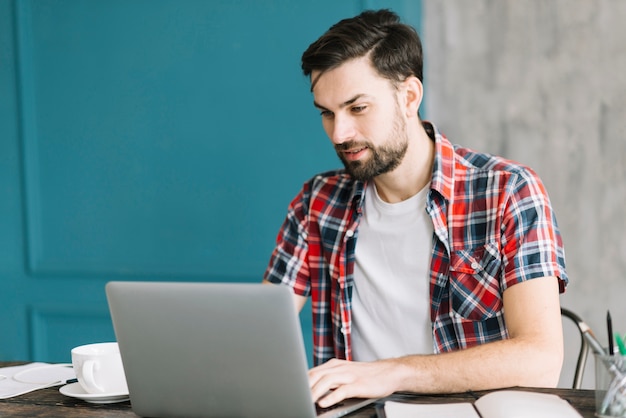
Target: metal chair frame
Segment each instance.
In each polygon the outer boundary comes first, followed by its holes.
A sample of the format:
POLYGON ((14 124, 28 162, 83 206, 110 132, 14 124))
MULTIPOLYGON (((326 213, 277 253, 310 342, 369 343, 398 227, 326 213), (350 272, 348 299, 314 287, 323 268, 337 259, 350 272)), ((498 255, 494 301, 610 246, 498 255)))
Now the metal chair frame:
POLYGON ((589 338, 594 338, 590 328, 577 314, 565 308, 561 308, 562 317, 565 317, 575 323, 579 331, 581 339, 581 343, 576 366, 572 389, 581 389, 583 376, 589 352, 590 346, 587 340, 589 338))

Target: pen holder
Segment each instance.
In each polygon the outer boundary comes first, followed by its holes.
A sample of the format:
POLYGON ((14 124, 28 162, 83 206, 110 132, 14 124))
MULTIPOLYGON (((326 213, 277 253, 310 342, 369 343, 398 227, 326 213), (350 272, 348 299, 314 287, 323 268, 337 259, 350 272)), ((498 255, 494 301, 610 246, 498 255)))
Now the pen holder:
POLYGON ((595 354, 595 388, 596 410, 596 416, 601 417, 622 418, 626 418, 626 356, 616 355, 605 355, 595 354))

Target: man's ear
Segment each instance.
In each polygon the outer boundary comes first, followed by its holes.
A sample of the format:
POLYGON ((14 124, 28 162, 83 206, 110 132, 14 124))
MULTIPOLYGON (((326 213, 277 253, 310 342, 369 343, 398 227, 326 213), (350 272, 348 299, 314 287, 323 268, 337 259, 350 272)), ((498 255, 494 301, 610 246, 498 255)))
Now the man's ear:
POLYGON ((404 90, 404 100, 406 115, 409 118, 418 116, 418 112, 423 98, 423 84, 416 76, 411 76, 404 80, 403 84, 404 90))

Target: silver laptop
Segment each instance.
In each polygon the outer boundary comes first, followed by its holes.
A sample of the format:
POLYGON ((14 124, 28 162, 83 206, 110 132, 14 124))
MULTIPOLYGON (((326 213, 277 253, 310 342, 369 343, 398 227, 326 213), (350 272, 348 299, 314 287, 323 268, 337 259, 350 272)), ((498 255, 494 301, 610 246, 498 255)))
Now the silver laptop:
POLYGON ((105 287, 114 328, 123 361, 133 411, 140 416, 153 417, 341 417, 370 403, 376 399, 353 399, 327 411, 318 412, 313 403, 308 383, 306 357, 299 321, 290 290, 286 287, 260 284, 155 282, 110 282, 105 287))

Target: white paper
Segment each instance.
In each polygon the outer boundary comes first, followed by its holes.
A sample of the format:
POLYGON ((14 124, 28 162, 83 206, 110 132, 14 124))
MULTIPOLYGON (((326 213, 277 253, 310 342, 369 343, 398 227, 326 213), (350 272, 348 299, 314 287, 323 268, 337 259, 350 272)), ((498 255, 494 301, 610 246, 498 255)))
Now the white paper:
POLYGON ((475 402, 476 407, 481 413, 482 417, 530 418, 583 418, 567 401, 554 394, 520 391, 501 390, 493 392, 483 396, 475 402))
POLYGON ((55 364, 35 362, 19 366, 15 366, 0 368, 0 399, 4 399, 16 396, 40 389, 64 384, 69 380, 75 378, 75 374, 71 364, 55 364))
POLYGON ((384 406, 386 418, 415 418, 416 416, 444 418, 480 418, 480 417, 471 403, 452 403, 430 404, 402 403, 402 402, 387 401, 384 406))
POLYGON ((419 416, 442 418, 553 418, 583 418, 580 414, 565 400, 556 395, 552 394, 524 391, 500 390, 484 395, 474 403, 474 407, 470 402, 459 403, 419 404, 413 403, 385 402, 385 413, 388 418, 411 418, 419 416))

